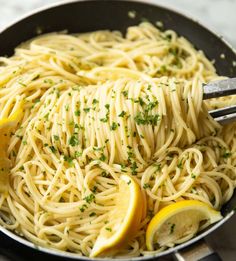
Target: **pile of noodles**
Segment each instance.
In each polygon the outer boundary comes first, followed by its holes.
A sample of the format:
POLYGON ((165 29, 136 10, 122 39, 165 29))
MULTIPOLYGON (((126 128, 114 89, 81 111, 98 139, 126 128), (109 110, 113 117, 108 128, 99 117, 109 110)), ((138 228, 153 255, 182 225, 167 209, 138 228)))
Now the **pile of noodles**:
POLYGON ((1 184, 0 203, 0 224, 37 244, 88 256, 101 229, 106 223, 109 211, 115 208, 114 199, 118 191, 118 183, 121 172, 133 176, 142 189, 144 214, 138 233, 117 255, 138 256, 146 251, 145 240, 146 227, 152 216, 165 206, 180 200, 194 199, 204 202, 218 210, 232 196, 236 178, 236 125, 232 124, 222 127, 208 115, 208 110, 236 103, 235 96, 202 102, 202 84, 218 78, 213 65, 204 55, 202 51, 197 51, 187 40, 170 30, 162 32, 149 23, 143 23, 138 26, 129 27, 124 37, 120 32, 100 31, 77 35, 57 34, 42 35, 16 48, 14 55, 10 58, 0 57, 0 119, 11 116, 18 108, 23 108, 23 115, 11 137, 7 153, 12 165, 7 184, 1 184))

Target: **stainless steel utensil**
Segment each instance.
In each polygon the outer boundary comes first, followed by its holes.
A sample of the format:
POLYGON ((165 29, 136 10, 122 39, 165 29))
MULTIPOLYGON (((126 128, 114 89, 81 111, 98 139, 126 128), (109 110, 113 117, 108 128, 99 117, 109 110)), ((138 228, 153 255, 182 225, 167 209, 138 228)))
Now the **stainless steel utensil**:
MULTIPOLYGON (((232 95, 236 95, 236 78, 228 78, 230 79, 226 79, 218 81, 214 81, 207 84, 203 86, 203 98, 204 100, 213 98, 217 98, 232 95)), ((227 107, 213 110, 209 111, 210 115, 218 122, 223 125, 226 124, 236 121, 236 105, 234 105, 227 107)))

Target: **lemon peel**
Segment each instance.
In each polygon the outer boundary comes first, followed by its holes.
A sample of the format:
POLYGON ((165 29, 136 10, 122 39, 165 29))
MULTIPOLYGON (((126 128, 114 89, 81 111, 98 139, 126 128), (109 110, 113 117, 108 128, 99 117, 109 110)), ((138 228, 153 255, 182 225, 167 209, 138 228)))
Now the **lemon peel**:
POLYGON ((111 211, 109 220, 107 224, 102 228, 98 237, 93 247, 90 257, 94 257, 113 253, 114 254, 118 249, 126 244, 128 240, 132 238, 137 232, 140 224, 143 213, 142 205, 142 201, 143 197, 140 190, 139 186, 133 178, 123 173, 120 177, 119 185, 119 189, 115 206, 113 211, 111 211))
POLYGON ((18 123, 21 119, 23 114, 23 110, 21 106, 19 109, 18 109, 8 117, 7 117, 0 119, 0 192, 6 192, 8 183, 8 176, 11 166, 11 162, 8 158, 7 155, 7 151, 10 139, 10 137, 12 130, 16 127, 18 123))

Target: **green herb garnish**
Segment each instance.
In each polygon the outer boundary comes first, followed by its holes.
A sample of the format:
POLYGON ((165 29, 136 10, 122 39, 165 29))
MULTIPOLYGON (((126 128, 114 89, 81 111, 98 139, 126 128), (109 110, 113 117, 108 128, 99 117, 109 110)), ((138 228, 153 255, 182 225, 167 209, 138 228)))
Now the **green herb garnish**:
POLYGON ((145 113, 139 112, 135 117, 134 119, 138 125, 151 125, 156 126, 160 120, 160 115, 158 114, 152 115, 148 115, 145 113))
POLYGON ((110 227, 106 227, 105 229, 110 232, 112 232, 112 229, 110 227))
POLYGON ((69 140, 69 145, 71 145, 73 147, 78 145, 79 144, 78 137, 74 135, 72 135, 69 140))
POLYGON ((146 189, 150 187, 151 186, 147 183, 146 182, 143 186, 144 189, 146 189))
POLYGON ((86 202, 90 204, 90 203, 94 201, 95 197, 95 195, 91 193, 91 194, 83 198, 86 202))
POLYGON ((59 140, 59 136, 57 135, 53 135, 54 139, 54 140, 58 141, 59 140))
POLYGON ((75 116, 80 116, 80 110, 78 110, 74 112, 75 116))
POLYGON ((114 130, 112 131, 116 130, 118 125, 116 124, 118 123, 112 122, 112 124, 110 128, 110 130, 114 130))
POLYGON ((89 215, 89 217, 97 216, 96 215, 96 213, 95 212, 91 212, 89 215))
POLYGON ((117 116, 119 117, 123 117, 127 114, 125 113, 127 112, 123 111, 117 116))
POLYGON ((90 110, 90 108, 85 108, 83 109, 85 113, 88 113, 90 110))
POLYGON ((57 151, 55 147, 53 146, 49 146, 49 147, 52 152, 52 153, 56 153, 57 151))

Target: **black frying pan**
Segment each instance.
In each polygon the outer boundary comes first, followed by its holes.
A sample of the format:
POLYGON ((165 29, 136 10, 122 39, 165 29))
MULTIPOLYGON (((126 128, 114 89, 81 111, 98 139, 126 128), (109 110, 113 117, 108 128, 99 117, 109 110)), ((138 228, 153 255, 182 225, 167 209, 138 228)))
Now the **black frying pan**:
MULTIPOLYGON (((16 46, 22 42, 36 36, 38 32, 44 33, 63 30, 67 29, 69 33, 94 31, 100 29, 120 30, 124 33, 128 26, 135 25, 146 19, 155 24, 156 20, 164 22, 164 28, 172 29, 192 42, 197 49, 202 49, 210 60, 215 60, 215 64, 218 74, 230 77, 236 77, 236 67, 232 65, 236 60, 236 53, 224 40, 197 22, 177 12, 150 3, 150 0, 145 0, 136 2, 132 1, 100 0, 93 0, 91 1, 74 1, 53 5, 35 12, 20 20, 0 32, 0 56, 12 55, 16 46), (136 11, 136 17, 131 19, 128 15, 128 11, 136 11), (225 54, 225 59, 221 59, 221 54, 225 54)), ((160 256, 162 261, 164 256, 173 253, 178 260, 189 260, 191 259, 181 259, 192 250, 196 258, 191 260, 221 260, 216 253, 207 254, 200 259, 195 251, 201 252, 198 242, 207 235, 216 229, 229 219, 233 215, 236 204, 236 192, 233 197, 223 208, 222 213, 224 217, 221 221, 204 231, 192 240, 165 251, 154 256, 133 258, 133 260, 155 260, 160 256)), ((65 260, 67 258, 76 258, 82 260, 92 260, 86 257, 80 257, 75 254, 67 253, 35 246, 26 240, 1 227, 2 232, 18 242, 35 249, 61 257, 65 260)), ((17 252, 15 256, 6 249, 6 253, 10 259, 17 260, 17 252)), ((11 240, 11 244, 16 247, 16 251, 21 251, 18 244, 11 240)), ((41 258, 49 258, 55 261, 55 257, 41 254, 41 258)), ((35 250, 28 250, 26 259, 30 259, 30 254, 35 250)), ((36 254, 34 260, 38 260, 36 254)), ((203 245, 201 242, 201 250, 203 245)))

